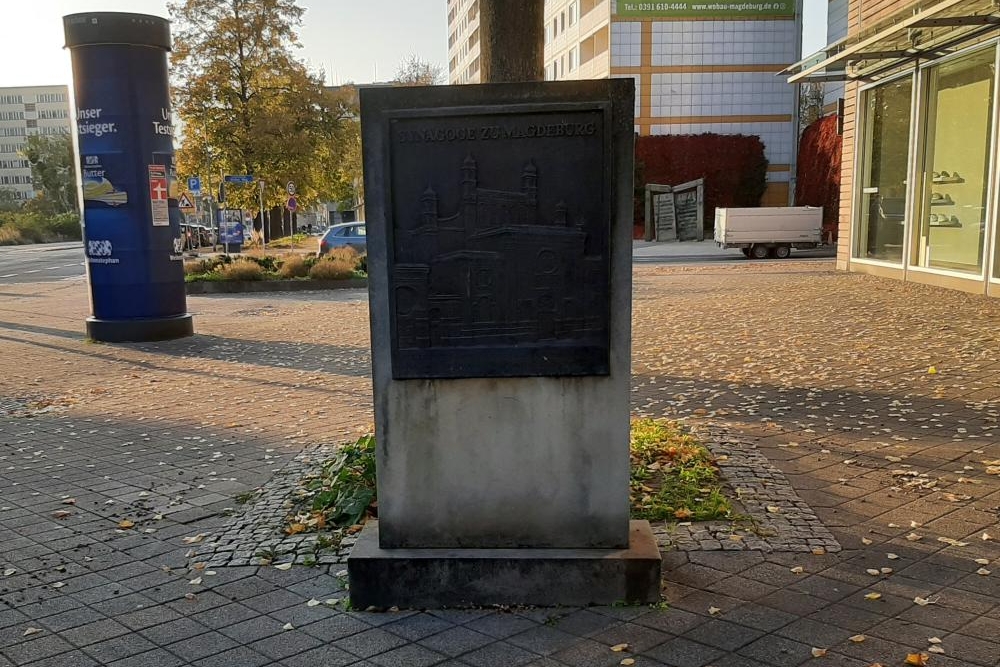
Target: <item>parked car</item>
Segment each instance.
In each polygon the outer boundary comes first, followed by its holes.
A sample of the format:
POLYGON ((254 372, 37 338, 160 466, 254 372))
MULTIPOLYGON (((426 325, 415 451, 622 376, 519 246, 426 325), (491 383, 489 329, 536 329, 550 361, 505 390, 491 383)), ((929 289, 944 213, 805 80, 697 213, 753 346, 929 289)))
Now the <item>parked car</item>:
POLYGON ((363 220, 350 223, 344 223, 331 226, 320 238, 317 256, 321 257, 334 248, 349 246, 362 253, 366 252, 366 226, 363 220))

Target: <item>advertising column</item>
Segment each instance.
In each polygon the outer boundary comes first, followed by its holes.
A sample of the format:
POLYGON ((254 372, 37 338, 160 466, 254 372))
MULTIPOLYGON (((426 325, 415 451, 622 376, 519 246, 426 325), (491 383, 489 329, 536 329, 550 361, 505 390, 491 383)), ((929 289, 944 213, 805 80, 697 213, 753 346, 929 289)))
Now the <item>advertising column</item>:
POLYGON ((85 248, 92 312, 86 323, 88 337, 98 341, 111 342, 166 340, 193 334, 192 316, 187 313, 183 269, 181 215, 178 205, 166 55, 170 48, 169 21, 160 17, 127 13, 96 12, 64 16, 65 42, 71 53, 74 79, 76 126, 81 174, 85 248))

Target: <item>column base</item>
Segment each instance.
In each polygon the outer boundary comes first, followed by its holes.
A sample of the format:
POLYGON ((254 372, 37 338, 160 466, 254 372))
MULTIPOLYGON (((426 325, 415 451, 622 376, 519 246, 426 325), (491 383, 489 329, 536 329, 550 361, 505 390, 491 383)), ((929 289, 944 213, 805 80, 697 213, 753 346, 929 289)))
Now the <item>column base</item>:
POLYGON ((180 316, 171 317, 127 320, 108 320, 89 317, 86 321, 86 330, 88 338, 101 342, 147 342, 174 339, 194 335, 192 314, 185 314, 180 316))
POLYGON ((605 605, 624 602, 642 604, 659 602, 661 559, 655 538, 647 521, 630 521, 629 549, 383 549, 378 546, 378 521, 368 521, 347 560, 352 608, 426 608, 504 605, 561 606, 605 605))

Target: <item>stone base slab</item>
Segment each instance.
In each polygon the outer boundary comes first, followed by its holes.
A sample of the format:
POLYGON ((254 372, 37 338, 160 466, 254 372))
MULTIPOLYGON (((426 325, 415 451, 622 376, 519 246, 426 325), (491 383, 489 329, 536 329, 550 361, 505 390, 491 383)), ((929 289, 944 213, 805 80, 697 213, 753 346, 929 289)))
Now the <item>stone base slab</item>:
POLYGON ((503 605, 560 606, 605 605, 619 602, 638 603, 656 603, 660 596, 661 556, 648 521, 630 521, 629 549, 383 549, 379 546, 378 521, 369 521, 361 533, 348 559, 351 604, 355 609, 380 608, 428 608, 503 605))
POLYGON ((86 330, 88 338, 96 341, 113 343, 128 342, 145 342, 169 340, 190 336, 194 334, 193 319, 190 314, 184 314, 179 316, 156 318, 125 320, 108 320, 89 317, 86 321, 86 330))

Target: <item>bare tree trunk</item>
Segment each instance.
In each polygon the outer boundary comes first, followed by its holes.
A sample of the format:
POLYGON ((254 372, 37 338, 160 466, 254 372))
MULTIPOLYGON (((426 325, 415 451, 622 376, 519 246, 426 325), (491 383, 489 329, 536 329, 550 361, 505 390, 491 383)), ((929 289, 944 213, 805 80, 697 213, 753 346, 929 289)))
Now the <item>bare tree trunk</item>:
POLYGON ((481 80, 486 83, 542 81, 544 73, 544 35, 543 30, 544 0, 480 0, 480 38, 481 80))

